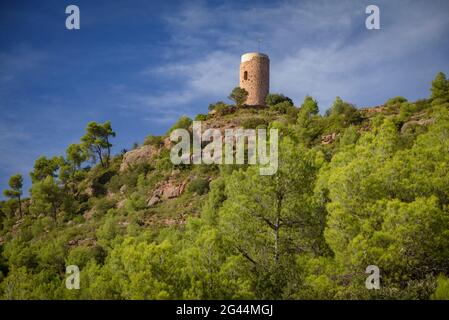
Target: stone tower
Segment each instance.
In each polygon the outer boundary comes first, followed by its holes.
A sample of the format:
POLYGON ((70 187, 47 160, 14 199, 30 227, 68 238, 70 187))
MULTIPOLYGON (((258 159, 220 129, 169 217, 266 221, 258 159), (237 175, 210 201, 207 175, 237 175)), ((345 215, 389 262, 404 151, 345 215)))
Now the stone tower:
POLYGON ((253 52, 244 54, 241 57, 240 72, 240 81, 239 86, 248 92, 248 96, 246 104, 252 106, 265 106, 265 99, 269 92, 269 66, 270 62, 268 56, 265 54, 253 52))

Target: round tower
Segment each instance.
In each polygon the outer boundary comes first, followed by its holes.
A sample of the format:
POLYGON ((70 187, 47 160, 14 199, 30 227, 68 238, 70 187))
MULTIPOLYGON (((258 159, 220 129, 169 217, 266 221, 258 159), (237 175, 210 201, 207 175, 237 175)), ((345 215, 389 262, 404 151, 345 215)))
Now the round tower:
POLYGON ((252 106, 265 106, 265 99, 269 92, 269 63, 270 63, 268 55, 260 53, 253 52, 244 54, 241 57, 240 72, 240 81, 239 86, 247 91, 249 93, 245 104, 252 106))

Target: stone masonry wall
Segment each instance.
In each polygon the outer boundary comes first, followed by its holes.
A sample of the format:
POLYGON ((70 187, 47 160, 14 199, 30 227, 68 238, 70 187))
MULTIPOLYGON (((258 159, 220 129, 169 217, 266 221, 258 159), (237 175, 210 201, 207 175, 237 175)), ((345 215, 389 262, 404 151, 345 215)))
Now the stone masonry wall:
POLYGON ((245 89, 249 94, 246 103, 247 105, 256 106, 265 106, 265 99, 269 92, 269 57, 263 54, 253 53, 255 54, 247 54, 242 56, 242 61, 240 67, 240 87, 245 89), (247 79, 245 79, 245 72, 247 72, 247 79))

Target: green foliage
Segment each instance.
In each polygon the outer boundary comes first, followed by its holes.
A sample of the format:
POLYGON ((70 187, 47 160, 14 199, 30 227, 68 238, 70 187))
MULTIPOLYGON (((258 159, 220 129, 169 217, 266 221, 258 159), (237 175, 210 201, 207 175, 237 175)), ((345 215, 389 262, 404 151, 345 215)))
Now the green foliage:
POLYGON ((95 211, 96 215, 103 215, 107 213, 109 209, 113 209, 116 203, 117 202, 113 199, 107 198, 97 198, 99 199, 94 198, 90 198, 89 200, 93 200, 88 202, 93 202, 93 207, 95 211))
POLYGON ((113 192, 119 192, 128 194, 133 191, 134 191, 137 186, 139 176, 143 175, 144 176, 154 169, 151 165, 143 163, 135 166, 122 173, 119 175, 117 175, 112 172, 110 180, 102 187, 113 192))
POLYGON ((305 117, 309 118, 314 115, 317 115, 319 111, 318 103, 310 96, 306 96, 303 103, 302 104, 300 110, 302 116, 305 117))
POLYGON ((440 276, 437 280, 437 287, 435 291, 432 295, 431 298, 434 300, 449 300, 449 280, 448 278, 444 276, 440 276))
POLYGON ((218 222, 218 212, 223 204, 227 197, 225 191, 225 178, 220 177, 210 182, 210 189, 207 201, 202 211, 203 220, 207 223, 211 225, 216 225, 218 222))
POLYGON ((405 102, 401 104, 400 107, 399 119, 403 121, 406 120, 413 114, 417 111, 417 107, 415 104, 407 103, 409 102, 405 102))
POLYGON ((392 106, 397 104, 401 104, 408 101, 407 100, 407 99, 401 96, 397 96, 397 97, 392 98, 388 100, 387 99, 386 105, 388 106, 392 106))
POLYGON ((299 110, 297 117, 297 129, 296 129, 298 140, 305 145, 309 145, 320 137, 324 130, 325 124, 322 117, 318 113, 319 110, 317 102, 310 96, 306 96, 299 110))
POLYGON ((330 109, 326 110, 326 118, 324 119, 325 123, 324 124, 325 128, 324 133, 330 133, 339 132, 343 129, 351 125, 356 125, 360 123, 362 119, 359 111, 353 105, 343 101, 340 97, 337 97, 330 109))
POLYGON ((17 174, 12 176, 11 176, 9 180, 9 186, 11 189, 4 190, 3 193, 6 197, 16 199, 18 200, 19 213, 20 217, 22 216, 21 199, 23 183, 23 178, 21 174, 17 174))
POLYGON ((297 110, 296 109, 290 102, 286 101, 282 102, 281 102, 270 107, 270 111, 273 111, 278 113, 285 114, 293 113, 297 110))
POLYGON ((86 161, 88 156, 82 146, 78 144, 71 144, 66 151, 66 159, 60 158, 59 165, 59 173, 58 177, 65 187, 70 190, 72 194, 77 194, 78 190, 77 189, 78 184, 86 177, 86 171, 80 168, 82 164, 86 161))
POLYGON ((448 267, 449 242, 447 237, 449 225, 447 214, 448 193, 443 186, 449 178, 448 173, 435 168, 447 167, 448 154, 443 152, 447 145, 444 137, 448 135, 446 120, 441 121, 428 132, 420 136, 410 150, 400 150, 397 130, 392 122, 386 120, 376 134, 368 133, 360 138, 355 148, 347 149, 333 157, 329 167, 322 172, 322 176, 326 181, 330 201, 327 206, 329 214, 327 228, 325 232, 327 241, 335 253, 337 261, 345 262, 347 268, 360 268, 365 265, 377 264, 385 274, 384 280, 393 282, 403 280, 411 277, 420 279, 431 272, 438 272, 448 267))
POLYGON ((267 106, 271 107, 281 103, 283 103, 285 102, 290 105, 293 106, 293 102, 290 98, 285 96, 282 94, 268 94, 266 98, 265 97, 265 102, 267 106))
POLYGON ((225 103, 221 101, 218 102, 213 104, 210 104, 209 106, 209 110, 214 111, 216 115, 221 116, 223 116, 231 113, 235 111, 235 107, 232 106, 225 103))
POLYGON ((121 232, 120 228, 118 224, 119 221, 118 217, 114 217, 114 216, 111 211, 105 218, 102 225, 96 232, 97 237, 99 241, 99 243, 107 247, 111 245, 111 243, 117 236, 121 234, 121 232))
POLYGON ((317 171, 313 153, 300 148, 296 148, 291 141, 285 140, 281 148, 283 156, 278 173, 274 176, 261 176, 255 167, 248 168, 246 172, 235 170, 226 182, 226 191, 227 197, 220 211, 220 217, 219 228, 231 246, 247 260, 254 273, 251 277, 264 274, 265 278, 253 279, 257 296, 267 299, 283 296, 288 297, 291 293, 284 291, 284 287, 290 282, 296 283, 298 274, 294 272, 291 266, 294 262, 295 257, 294 252, 305 252, 318 253, 322 250, 324 243, 321 235, 324 225, 323 217, 313 198, 312 182, 317 171))
POLYGON ((242 119, 242 120, 240 124, 244 129, 254 129, 264 127, 266 128, 267 124, 268 126, 268 122, 266 119, 258 117, 250 117, 252 118, 248 118, 242 119))
POLYGON ((237 107, 240 107, 244 105, 246 101, 248 96, 248 92, 244 89, 239 87, 235 87, 232 91, 228 98, 233 101, 234 101, 237 107))
POLYGON ((195 121, 206 121, 208 119, 208 115, 206 114, 198 114, 197 116, 196 114, 195 121))
POLYGON ((444 73, 440 72, 434 77, 436 78, 432 81, 431 94, 431 99, 439 99, 446 102, 449 101, 449 80, 446 79, 446 75, 444 73))
POLYGON ((72 144, 67 148, 66 153, 66 157, 67 161, 77 169, 79 169, 80 168, 82 163, 87 160, 87 155, 82 145, 78 144, 72 144))
POLYGON ((32 200, 32 204, 30 208, 31 213, 35 214, 39 214, 50 215, 56 220, 57 211, 59 207, 62 203, 63 197, 62 191, 52 176, 47 176, 44 180, 34 183, 31 189, 32 200))
POLYGON ((192 121, 189 117, 185 116, 181 116, 173 126, 169 129, 168 134, 177 129, 183 129, 188 130, 191 126, 192 125, 192 121))
POLYGON ((216 101, 218 102, 209 104, 208 109, 210 111, 212 111, 216 109, 217 107, 222 106, 227 106, 225 102, 221 101, 216 101))
POLYGON ((83 147, 85 151, 94 162, 99 159, 102 167, 108 167, 110 161, 112 144, 110 142, 110 137, 115 137, 116 133, 112 129, 110 121, 107 121, 103 124, 98 124, 95 122, 89 122, 86 129, 86 133, 81 139, 83 147))
POLYGON ((89 261, 93 261, 99 264, 103 264, 107 253, 101 246, 85 247, 87 246, 81 246, 71 249, 67 257, 65 264, 68 265, 77 265, 81 269, 85 267, 89 262, 89 261))
POLYGON ((192 193, 195 193, 199 195, 202 195, 208 192, 209 190, 209 182, 207 179, 201 178, 197 178, 195 179, 189 183, 188 187, 188 191, 192 193))
POLYGON ((355 126, 349 126, 344 132, 341 138, 340 139, 340 146, 351 146, 355 145, 358 140, 360 136, 360 135, 355 126))
POLYGON ((21 174, 18 174, 11 176, 9 180, 9 186, 12 190, 5 190, 4 192, 5 196, 10 197, 19 197, 22 193, 23 182, 23 178, 21 174))
POLYGON ((158 136, 150 135, 145 138, 144 145, 150 145, 158 148, 162 146, 163 146, 164 142, 164 137, 162 136, 158 136))
POLYGON ((3 222, 4 226, 6 223, 8 226, 5 226, 6 228, 13 222, 12 220, 6 218, 10 218, 14 217, 19 209, 19 203, 18 199, 17 199, 12 198, 1 202, 1 210, 2 214, 1 218, 4 219, 3 222))
POLYGON ((54 157, 50 159, 49 159, 44 156, 42 156, 36 160, 34 165, 34 169, 30 174, 33 183, 38 181, 42 181, 44 179, 48 176, 56 177, 55 173, 59 168, 62 161, 61 157, 54 157))
POLYGON ((100 166, 101 167, 97 167, 90 171, 90 176, 89 178, 90 182, 89 187, 91 191, 92 196, 100 196, 106 194, 109 181, 117 174, 116 168, 108 167, 104 168, 100 166))
POLYGON ((359 114, 357 109, 352 105, 348 103, 343 101, 340 97, 336 97, 336 99, 331 107, 331 108, 326 111, 326 115, 330 117, 340 117, 347 123, 353 123, 359 120, 359 114))
MULTIPOLYGON (((108 157, 106 136, 112 136, 112 129, 91 127, 90 135, 98 138, 67 147, 65 157, 38 158, 32 173, 31 199, 21 199, 23 211, 32 213, 16 217, 23 186, 20 175, 11 177, 7 201, 0 201, 0 299, 437 299, 448 299, 449 238, 449 104, 444 96, 444 77, 438 75, 433 85, 434 99, 410 102, 401 97, 388 100, 384 108, 360 111, 338 97, 325 116, 320 116, 317 102, 308 95, 299 109, 294 108, 290 100, 282 95, 270 95, 267 103, 271 109, 237 108, 219 102, 211 107, 224 118, 214 119, 221 124, 239 124, 246 128, 266 127, 280 129, 279 169, 273 176, 262 176, 257 165, 174 166, 170 160, 170 150, 162 146, 163 137, 149 136, 145 142, 158 148, 150 163, 137 164, 120 173, 122 156, 108 157), (66 290, 65 285, 65 267, 70 264, 78 265, 81 270, 81 290, 66 290), (375 264, 381 269, 381 290, 366 290, 366 266, 375 264), (100 146, 105 166, 83 167, 94 145, 100 146), (187 191, 176 197, 169 196, 170 188, 178 188, 187 182, 187 191), (335 141, 322 141, 322 136, 331 134, 335 141), (157 204, 149 205, 149 199, 157 199, 157 204)), ((192 121, 183 116, 173 128, 190 129, 192 121)))
POLYGON ((50 272, 43 270, 35 275, 24 267, 12 269, 4 280, 1 285, 1 291, 3 291, 5 299, 14 300, 18 300, 31 299, 35 300, 40 299, 54 299, 56 298, 55 294, 57 290, 60 279, 50 272))

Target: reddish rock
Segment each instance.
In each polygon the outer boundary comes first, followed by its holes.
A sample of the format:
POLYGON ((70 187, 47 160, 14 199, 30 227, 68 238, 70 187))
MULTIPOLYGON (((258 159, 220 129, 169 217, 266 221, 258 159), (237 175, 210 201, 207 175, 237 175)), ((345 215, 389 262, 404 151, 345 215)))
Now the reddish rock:
POLYGON ((401 133, 403 133, 409 128, 416 125, 423 126, 429 125, 434 123, 434 119, 422 119, 420 120, 412 120, 405 123, 403 125, 401 128, 401 133))
POLYGON ((86 211, 83 215, 84 219, 86 220, 90 220, 93 216, 95 210, 93 208, 90 210, 86 211))
POLYGON ((123 199, 119 201, 118 201, 116 205, 116 208, 119 209, 123 208, 125 204, 126 200, 127 199, 123 199))
POLYGON ((329 144, 335 141, 336 137, 337 137, 337 133, 333 133, 331 134, 322 136, 321 139, 321 144, 325 144, 323 145, 329 144))
POLYGON ((151 162, 152 158, 159 153, 159 149, 153 146, 149 145, 145 145, 138 148, 127 152, 123 155, 123 159, 120 168, 120 173, 125 171, 134 165, 151 162))
POLYGON ((185 190, 188 181, 184 181, 180 183, 170 180, 162 183, 155 189, 151 196, 147 201, 147 205, 150 207, 164 200, 175 198, 180 196, 185 190))
POLYGON ((151 197, 147 202, 147 206, 150 207, 151 207, 155 205, 161 201, 159 196, 155 195, 151 197))

